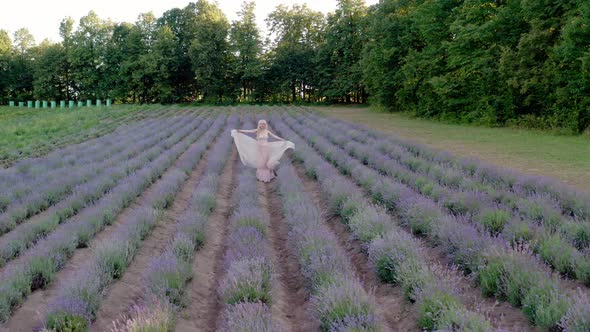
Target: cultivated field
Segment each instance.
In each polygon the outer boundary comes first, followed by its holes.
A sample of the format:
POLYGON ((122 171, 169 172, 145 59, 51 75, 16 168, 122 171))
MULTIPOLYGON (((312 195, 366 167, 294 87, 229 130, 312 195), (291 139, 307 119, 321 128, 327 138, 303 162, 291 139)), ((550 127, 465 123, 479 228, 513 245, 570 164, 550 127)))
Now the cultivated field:
POLYGON ((85 137, 83 129, 76 132, 71 145, 56 144, 53 151, 33 159, 13 159, 0 176, 0 331, 340 331, 544 331, 548 330, 583 331, 590 330, 590 196, 548 178, 528 176, 473 159, 465 159, 349 122, 325 118, 303 107, 222 107, 216 108, 175 108, 129 112, 92 131, 101 133, 85 137), (282 160, 277 179, 269 184, 257 182, 254 170, 242 166, 230 135, 231 128, 253 128, 260 117, 269 120, 271 131, 295 143, 295 149, 282 160))

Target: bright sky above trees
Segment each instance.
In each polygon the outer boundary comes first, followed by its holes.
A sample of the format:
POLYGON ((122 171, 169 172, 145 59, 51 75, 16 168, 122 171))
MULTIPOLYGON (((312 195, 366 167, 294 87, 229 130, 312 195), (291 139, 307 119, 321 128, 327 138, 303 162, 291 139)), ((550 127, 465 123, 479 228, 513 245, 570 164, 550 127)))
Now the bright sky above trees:
MULTIPOLYGON (((122 0, 56 0, 52 1, 40 0, 17 0, 4 5, 0 13, 0 29, 8 30, 11 37, 17 29, 25 27, 33 34, 37 43, 46 38, 56 41, 60 41, 59 32, 59 23, 65 16, 71 16, 77 23, 82 16, 87 15, 90 10, 94 10, 100 18, 110 18, 115 21, 135 22, 140 13, 153 11, 156 16, 160 16, 163 12, 175 7, 184 7, 191 1, 185 0, 122 0)), ((264 20, 271 11, 279 4, 302 4, 307 2, 311 9, 325 12, 335 11, 337 0, 317 0, 313 1, 297 0, 256 0, 257 7, 256 12, 258 24, 261 29, 266 29, 264 20)), ((218 4, 230 21, 238 18, 236 13, 240 10, 243 0, 219 0, 218 4)), ((377 4, 379 0, 365 0, 367 5, 377 4)))

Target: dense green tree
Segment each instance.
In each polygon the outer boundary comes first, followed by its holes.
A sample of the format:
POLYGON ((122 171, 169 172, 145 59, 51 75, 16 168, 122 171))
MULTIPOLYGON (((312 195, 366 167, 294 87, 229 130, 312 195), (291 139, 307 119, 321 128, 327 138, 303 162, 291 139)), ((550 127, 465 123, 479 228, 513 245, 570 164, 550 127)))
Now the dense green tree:
POLYGON ((195 18, 192 29, 194 33, 193 39, 189 50, 197 86, 205 101, 221 102, 226 98, 233 100, 235 90, 232 85, 227 83, 232 81, 230 71, 232 59, 228 37, 230 26, 225 14, 219 9, 217 5, 206 0, 201 0, 188 6, 194 11, 195 18))
POLYGON ((168 26, 164 25, 165 26, 160 26, 156 32, 156 39, 152 49, 156 64, 156 71, 155 80, 152 93, 155 100, 164 103, 170 103, 183 98, 179 96, 174 95, 174 83, 172 75, 176 66, 176 45, 173 32, 168 26))
POLYGON ((34 36, 25 28, 21 28, 14 33, 13 45, 14 51, 12 58, 9 64, 8 73, 7 77, 10 93, 9 97, 12 98, 24 100, 33 98, 33 83, 34 79, 33 54, 32 50, 35 44, 34 36))
POLYGON ((106 69, 105 64, 106 52, 109 39, 112 32, 113 24, 109 21, 100 19, 96 13, 92 11, 89 14, 81 18, 79 24, 78 28, 73 35, 73 46, 70 55, 70 62, 73 69, 73 78, 76 83, 74 87, 75 93, 79 99, 87 99, 106 98, 110 83, 104 79, 106 69))
POLYGON ((174 45, 174 55, 169 59, 168 68, 168 73, 172 91, 173 101, 178 102, 191 101, 196 99, 196 88, 192 63, 189 54, 189 49, 194 38, 194 26, 192 22, 195 20, 195 13, 190 5, 182 9, 175 8, 165 12, 158 20, 158 24, 160 28, 166 26, 172 32, 174 45))
POLYGON ((349 103, 353 101, 358 103, 364 100, 366 95, 362 80, 362 68, 360 62, 361 54, 366 37, 365 24, 367 9, 364 0, 338 0, 338 7, 334 13, 328 15, 324 36, 324 41, 319 49, 317 68, 320 78, 319 87, 322 95, 333 101, 343 101, 349 103))
POLYGON ((9 81, 8 76, 12 50, 12 42, 8 32, 4 30, 0 30, 0 103, 6 102, 8 98, 9 94, 9 81))
POLYGON ((9 35, 7 31, 3 30, 0 30, 0 55, 8 55, 10 52, 12 48, 12 42, 9 35))
POLYGON ((239 20, 232 22, 230 33, 231 50, 234 54, 236 59, 233 73, 239 87, 241 95, 240 100, 245 101, 249 99, 253 94, 256 81, 260 79, 262 74, 262 63, 261 59, 262 49, 262 42, 259 30, 256 24, 255 9, 255 2, 243 2, 242 8, 239 14, 239 20))
POLYGON ((129 74, 130 86, 134 99, 142 103, 155 102, 154 91, 159 71, 158 70, 157 56, 153 51, 156 40, 157 32, 156 17, 151 13, 140 15, 134 26, 132 27, 127 46, 131 46, 131 55, 124 61, 123 65, 127 70, 129 74))
POLYGON ((64 88, 63 93, 64 93, 63 97, 67 100, 71 100, 73 96, 74 92, 74 85, 75 83, 73 79, 72 65, 71 63, 72 59, 73 37, 74 27, 75 21, 70 17, 65 17, 60 23, 59 31, 62 39, 63 55, 61 73, 63 81, 64 88))
POLYGON ((35 59, 34 64, 34 98, 44 100, 53 99, 62 99, 66 98, 66 94, 67 88, 63 69, 65 66, 64 61, 66 58, 64 48, 61 44, 53 44, 46 40, 33 50, 35 59))
POLYGON ((290 8, 280 4, 267 18, 267 25, 272 36, 271 44, 272 48, 268 56, 270 62, 265 78, 274 88, 273 93, 278 94, 281 101, 316 100, 316 89, 318 78, 315 65, 319 46, 323 38, 324 19, 323 14, 312 10, 305 5, 294 5, 290 8))
POLYGON ((415 6, 414 1, 384 1, 370 11, 368 34, 361 61, 363 72, 364 83, 372 97, 373 102, 384 105, 391 110, 402 110, 402 106, 396 96, 397 92, 402 89, 403 81, 401 70, 404 60, 416 39, 410 14, 415 6))

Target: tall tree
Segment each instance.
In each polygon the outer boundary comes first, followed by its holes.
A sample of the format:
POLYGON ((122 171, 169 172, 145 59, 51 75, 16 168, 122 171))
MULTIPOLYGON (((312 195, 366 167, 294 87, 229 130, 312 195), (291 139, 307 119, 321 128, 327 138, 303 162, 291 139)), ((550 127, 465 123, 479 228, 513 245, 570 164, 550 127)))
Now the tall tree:
POLYGON ((60 44, 53 44, 45 39, 41 44, 34 49, 35 62, 33 63, 34 67, 34 95, 36 99, 65 99, 67 88, 63 71, 65 56, 64 47, 60 44))
POLYGON ((72 68, 72 56, 73 40, 74 26, 75 22, 73 18, 69 17, 65 17, 60 23, 59 32, 62 39, 63 53, 63 58, 61 70, 63 75, 64 93, 63 97, 67 100, 71 100, 74 92, 75 91, 74 84, 72 68))
POLYGON ((172 85, 173 99, 176 102, 191 101, 196 98, 196 88, 192 63, 189 51, 192 42, 195 37, 194 26, 194 21, 197 15, 193 9, 194 5, 189 5, 184 8, 176 8, 166 11, 158 20, 158 26, 161 28, 165 26, 169 28, 173 35, 174 47, 174 55, 170 60, 168 65, 169 75, 169 79, 172 85))
POLYGON ((12 50, 12 42, 8 32, 4 30, 0 30, 0 103, 5 102, 9 97, 9 70, 11 58, 12 50))
POLYGON ((339 0, 337 10, 333 13, 328 15, 324 33, 325 39, 319 50, 318 67, 317 69, 322 78, 320 85, 323 95, 332 101, 359 102, 363 101, 366 95, 362 81, 362 68, 360 64, 361 52, 366 39, 365 22, 367 10, 364 0, 339 0))
POLYGON ((415 1, 384 1, 372 9, 370 13, 367 42, 364 48, 361 62, 363 67, 363 81, 372 97, 372 101, 393 110, 399 109, 401 105, 396 94, 402 87, 401 68, 403 62, 415 40, 410 14, 415 6, 415 1))
POLYGON ((290 8, 280 4, 274 11, 270 13, 266 21, 270 33, 273 38, 270 45, 272 49, 269 55, 270 64, 266 79, 273 82, 274 92, 283 95, 283 101, 296 101, 300 99, 311 101, 315 93, 318 79, 315 70, 315 61, 319 45, 323 37, 324 18, 322 13, 311 10, 307 5, 294 5, 290 8))
POLYGON ((195 16, 193 23, 194 36, 189 50, 195 75, 195 80, 204 100, 208 101, 221 102, 227 97, 233 99, 234 88, 227 85, 227 81, 231 81, 230 72, 230 66, 231 56, 228 39, 227 40, 230 26, 228 20, 224 14, 215 3, 211 3, 206 0, 199 0, 195 4, 189 5, 195 16))
POLYGON ((176 66, 176 54, 177 50, 173 31, 167 26, 160 26, 156 34, 156 40, 153 49, 154 56, 156 60, 156 70, 157 72, 153 89, 154 98, 162 103, 173 103, 177 98, 174 94, 173 88, 174 84, 172 74, 176 66))
POLYGON ((19 99, 28 99, 33 97, 33 82, 34 78, 32 61, 33 55, 31 51, 35 44, 34 36, 25 28, 21 28, 14 33, 14 56, 10 64, 8 78, 12 97, 19 99))
POLYGON ((255 1, 250 2, 243 2, 241 11, 239 13, 239 20, 232 22, 230 34, 231 49, 237 58, 234 73, 241 91, 241 100, 248 100, 253 92, 256 82, 262 74, 262 65, 260 57, 262 52, 262 42, 259 30, 256 24, 255 9, 255 1))
POLYGON ((76 93, 77 97, 82 99, 89 98, 106 98, 108 89, 109 82, 104 80, 105 66, 106 46, 112 33, 113 24, 109 21, 100 19, 94 11, 92 11, 80 19, 79 26, 73 36, 74 45, 71 54, 71 63, 73 70, 73 75, 76 82, 76 93))

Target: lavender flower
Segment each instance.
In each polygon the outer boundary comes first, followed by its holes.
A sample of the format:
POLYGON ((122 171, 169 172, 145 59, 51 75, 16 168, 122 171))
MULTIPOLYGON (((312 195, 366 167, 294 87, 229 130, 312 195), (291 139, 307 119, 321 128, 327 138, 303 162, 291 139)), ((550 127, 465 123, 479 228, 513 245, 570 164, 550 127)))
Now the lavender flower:
POLYGON ((221 326, 221 331, 228 332, 268 332, 279 331, 282 329, 273 322, 270 308, 265 304, 261 302, 247 302, 245 303, 238 303, 228 306, 224 311, 222 315, 223 319, 221 326))
POLYGON ((560 321, 559 326, 561 328, 566 332, 584 332, 590 330, 590 299, 579 289, 574 299, 574 303, 573 304, 565 315, 560 321))
POLYGON ((113 332, 151 331, 169 331, 173 330, 175 318, 174 316, 174 312, 170 305, 157 301, 155 303, 139 305, 136 305, 132 308, 131 317, 123 320, 118 320, 113 323, 114 327, 110 330, 113 332))
POLYGON ((247 259, 236 261, 229 266, 225 277, 221 283, 219 289, 220 295, 225 303, 229 305, 241 302, 254 302, 271 303, 271 291, 274 275, 272 266, 269 260, 260 256, 256 258, 247 259))
POLYGON ((348 322, 356 325, 360 323, 367 324, 362 326, 363 330, 379 330, 379 321, 374 315, 376 309, 372 297, 363 290, 358 283, 347 278, 343 278, 318 289, 317 293, 311 299, 314 309, 314 315, 320 322, 322 329, 329 330, 335 328, 344 326, 348 322))

